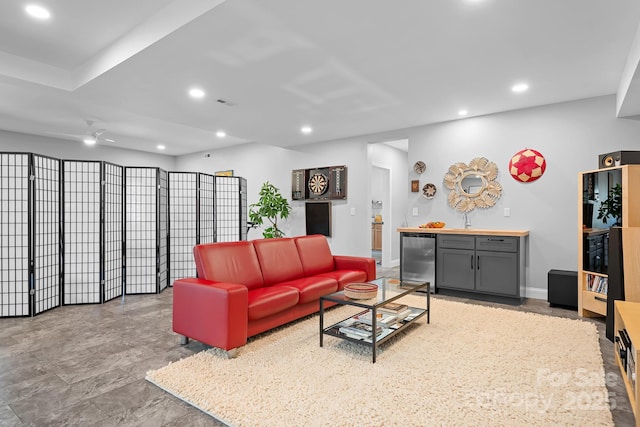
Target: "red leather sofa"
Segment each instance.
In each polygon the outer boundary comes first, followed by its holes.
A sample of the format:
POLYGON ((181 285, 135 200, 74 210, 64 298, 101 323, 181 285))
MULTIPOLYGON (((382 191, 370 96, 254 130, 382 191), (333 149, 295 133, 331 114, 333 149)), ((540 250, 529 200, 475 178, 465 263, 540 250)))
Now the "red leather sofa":
POLYGON ((227 350, 231 356, 235 356, 236 350, 247 342, 247 338, 318 311, 320 297, 342 289, 346 283, 369 281, 377 278, 374 258, 332 255, 326 237, 318 235, 291 238, 264 239, 249 241, 225 242, 195 245, 194 252, 198 278, 187 278, 176 280, 173 285, 173 330, 181 336, 181 344, 187 344, 189 337, 214 347, 227 350))

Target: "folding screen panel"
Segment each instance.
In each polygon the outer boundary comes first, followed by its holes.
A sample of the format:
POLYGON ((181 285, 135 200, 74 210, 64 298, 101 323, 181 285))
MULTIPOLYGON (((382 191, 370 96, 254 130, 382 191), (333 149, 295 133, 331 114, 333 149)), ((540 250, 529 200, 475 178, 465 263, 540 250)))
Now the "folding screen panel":
POLYGON ((193 246, 200 243, 209 243, 215 241, 215 219, 214 215, 215 187, 215 176, 206 174, 186 172, 169 172, 169 205, 170 231, 169 235, 170 257, 170 284, 177 279, 185 277, 196 277, 196 270, 193 255, 193 246))
POLYGON ((125 290, 127 294, 156 293, 165 288, 167 284, 167 248, 166 244, 167 232, 167 172, 158 168, 134 167, 125 167, 125 238, 126 242, 125 257, 125 290))
POLYGON ((73 304, 100 303, 122 295, 123 270, 123 167, 106 162, 65 160, 63 164, 64 211, 63 290, 63 304, 73 304))
POLYGON ((63 304, 102 303, 101 282, 101 162, 95 161, 73 161, 67 160, 63 162, 64 190, 64 227, 63 304))
POLYGON ((196 276, 191 247, 198 243, 246 240, 246 180, 238 177, 216 177, 206 174, 182 172, 168 173, 160 168, 138 167, 124 167, 105 162, 61 160, 30 153, 0 153, 0 317, 32 316, 64 304, 101 303, 124 294, 158 293, 178 277, 196 276))
POLYGON ((101 264, 103 287, 103 302, 107 301, 122 295, 124 279, 123 269, 124 257, 123 251, 124 235, 123 223, 124 183, 124 167, 103 161, 102 176, 102 211, 103 215, 102 230, 102 251, 101 264))
POLYGON ((246 188, 246 179, 238 177, 215 176, 215 205, 216 237, 216 242, 222 242, 246 240, 247 234, 246 188))
POLYGON ((199 190, 198 194, 199 198, 198 203, 198 243, 210 243, 216 241, 215 230, 215 213, 214 209, 215 193, 215 177, 212 175, 204 174, 200 173, 198 177, 199 179, 199 190))
POLYGON ((0 153, 0 317, 26 316, 30 315, 29 276, 29 165, 30 155, 25 153, 0 153))
POLYGON ((34 304, 32 314, 37 314, 61 305, 60 291, 61 279, 60 271, 61 247, 61 173, 60 160, 34 154, 32 163, 34 180, 32 190, 33 209, 30 245, 33 256, 33 272, 34 304))
POLYGON ((198 174, 187 172, 169 172, 169 194, 170 264, 169 268, 171 284, 177 279, 187 277, 195 277, 195 266, 192 249, 197 242, 197 230, 198 174))
POLYGON ((168 285, 168 174, 166 170, 158 169, 158 219, 158 233, 157 237, 158 243, 158 291, 165 289, 168 285))

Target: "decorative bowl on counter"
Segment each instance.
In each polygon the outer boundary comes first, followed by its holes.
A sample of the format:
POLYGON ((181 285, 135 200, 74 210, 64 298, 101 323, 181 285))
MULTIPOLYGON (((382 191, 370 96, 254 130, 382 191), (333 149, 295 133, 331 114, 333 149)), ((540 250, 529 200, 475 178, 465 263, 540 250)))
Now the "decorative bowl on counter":
POLYGON ((443 228, 446 224, 446 223, 439 221, 433 221, 435 222, 430 222, 423 224, 419 225, 419 228, 443 228))

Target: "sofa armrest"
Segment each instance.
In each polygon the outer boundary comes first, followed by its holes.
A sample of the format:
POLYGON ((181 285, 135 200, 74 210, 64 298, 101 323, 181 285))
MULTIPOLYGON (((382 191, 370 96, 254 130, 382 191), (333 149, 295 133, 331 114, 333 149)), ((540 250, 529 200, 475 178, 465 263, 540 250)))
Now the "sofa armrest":
POLYGON ((248 308, 248 290, 245 285, 220 282, 194 278, 183 278, 175 281, 173 285, 173 328, 174 332, 212 346, 226 350, 234 349, 245 344, 247 340, 248 308))
POLYGON ((370 281, 376 279, 376 264, 374 258, 350 256, 334 255, 333 257, 336 270, 360 270, 366 272, 367 276, 366 281, 370 281))

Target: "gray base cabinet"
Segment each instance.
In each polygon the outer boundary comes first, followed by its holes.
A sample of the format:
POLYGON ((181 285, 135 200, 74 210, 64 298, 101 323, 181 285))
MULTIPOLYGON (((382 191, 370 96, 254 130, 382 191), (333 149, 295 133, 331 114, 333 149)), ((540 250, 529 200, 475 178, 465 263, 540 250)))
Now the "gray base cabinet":
POLYGON ((440 289, 448 289, 509 297, 520 298, 524 297, 524 259, 521 253, 520 238, 516 237, 461 235, 453 235, 439 234, 437 240, 437 275, 436 286, 440 289))

